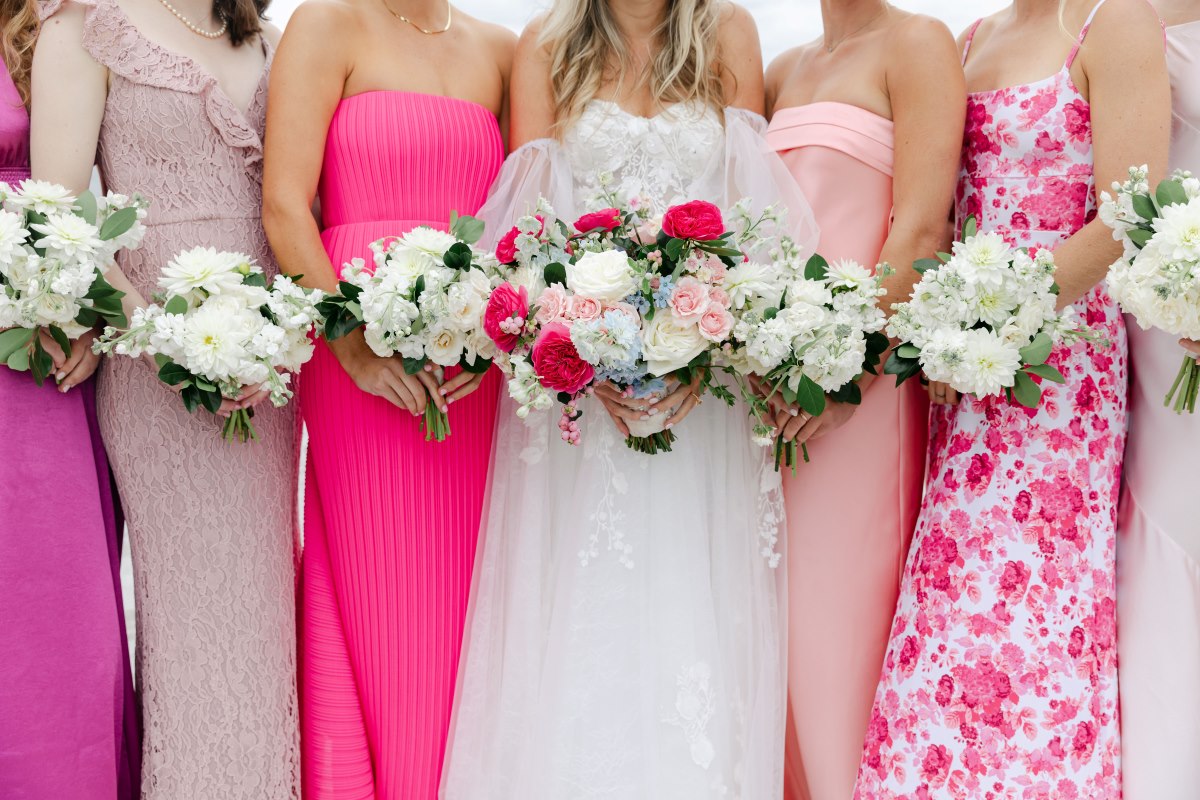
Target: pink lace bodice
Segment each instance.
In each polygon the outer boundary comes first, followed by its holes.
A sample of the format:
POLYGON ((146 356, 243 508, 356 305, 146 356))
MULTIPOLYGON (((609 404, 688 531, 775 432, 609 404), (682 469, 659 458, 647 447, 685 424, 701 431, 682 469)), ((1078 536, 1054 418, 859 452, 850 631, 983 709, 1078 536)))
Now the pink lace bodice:
POLYGON ((21 100, 20 95, 7 69, 4 69, 0 79, 0 182, 15 183, 29 177, 29 140, 30 122, 28 113, 21 100))

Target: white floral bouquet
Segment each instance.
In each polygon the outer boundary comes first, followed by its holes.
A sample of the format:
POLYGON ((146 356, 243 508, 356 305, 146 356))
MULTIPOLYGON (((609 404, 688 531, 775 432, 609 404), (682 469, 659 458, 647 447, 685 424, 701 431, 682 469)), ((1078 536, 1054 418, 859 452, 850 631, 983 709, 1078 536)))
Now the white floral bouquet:
MULTIPOLYGON (((779 437, 766 414, 771 396, 778 393, 788 405, 797 405, 813 418, 825 412, 827 395, 835 401, 855 405, 863 400, 858 381, 866 372, 875 373, 889 342, 882 332, 886 318, 877 301, 885 292, 881 285, 891 270, 884 264, 873 271, 847 259, 830 264, 818 254, 804 261, 790 239, 782 238, 775 252, 773 275, 761 270, 753 303, 742 287, 731 286, 738 321, 733 330, 732 342, 724 348, 725 359, 739 375, 758 375, 766 389, 766 398, 743 391, 754 418, 754 436, 759 445, 774 445, 776 467, 796 467, 796 443, 779 437)), ((804 460, 808 461, 807 447, 802 447, 804 460)))
POLYGON ((1032 409, 1041 400, 1040 380, 1064 383, 1063 373, 1047 362, 1055 345, 1067 338, 1097 340, 1096 335, 1083 327, 1072 306, 1057 312, 1058 288, 1054 281, 1055 265, 1051 252, 1043 249, 1031 256, 1027 250, 1012 248, 998 233, 979 233, 974 218, 966 219, 962 240, 953 244, 953 253, 917 262, 915 268, 921 276, 910 301, 893 305, 895 312, 887 326, 888 335, 902 343, 891 353, 884 372, 896 375, 898 384, 922 371, 929 380, 947 383, 959 392, 984 397, 1005 394, 1009 399, 1032 409))
POLYGON ((145 201, 110 193, 100 200, 87 191, 76 197, 60 185, 28 180, 16 188, 0 183, 0 362, 17 371, 30 371, 39 386, 53 369, 53 360, 42 344, 41 331, 47 332, 68 357, 71 352, 71 342, 103 320, 112 324, 126 324, 121 302, 124 295, 109 284, 104 278, 118 250, 137 248, 144 234, 145 201))
MULTIPOLYGON (((237 400, 249 390, 267 390, 273 406, 282 407, 291 399, 290 376, 313 356, 310 335, 320 317, 316 308, 324 293, 300 287, 284 275, 269 281, 261 268, 245 255, 201 247, 178 253, 160 274, 158 302, 135 311, 127 331, 109 326, 94 345, 96 352, 133 357, 152 355, 159 367, 159 379, 180 391, 183 403, 190 413, 201 407, 215 414, 225 400, 237 400)), ((254 409, 233 410, 223 426, 226 441, 258 439, 252 421, 254 409)))
MULTIPOLYGON (((489 297, 484 326, 500 352, 496 360, 509 378, 509 394, 519 405, 519 416, 551 407, 555 398, 564 405, 559 424, 562 440, 575 445, 580 439, 578 400, 606 381, 629 397, 663 396, 681 384, 692 384, 732 405, 736 397, 714 377, 715 357, 733 332, 735 296, 743 302, 755 291, 759 265, 747 261, 744 246, 758 238, 757 226, 768 221, 773 212, 767 211, 740 233, 728 231, 720 209, 706 201, 693 201, 669 208, 660 220, 650 218, 647 211, 620 207, 612 196, 604 197, 613 205, 584 215, 569 226, 541 199, 535 213, 519 220, 500 242, 495 257, 511 274, 489 297)), ((664 426, 675 409, 668 409, 647 419, 629 422, 628 446, 647 455, 670 450, 676 435, 664 426)))
MULTIPOLYGON (((1100 217, 1114 232, 1114 237, 1124 245, 1124 255, 1110 267, 1107 279, 1110 294, 1143 329, 1154 327, 1181 338, 1200 340, 1200 181, 1189 172, 1178 171, 1150 192, 1147 166, 1130 168, 1128 181, 1113 184, 1116 197, 1103 192, 1100 217)), ((1200 386, 1200 366, 1192 355, 1185 355, 1180 371, 1165 398, 1165 405, 1172 406, 1177 413, 1194 413, 1200 386)))
MULTIPOLYGON (((357 258, 344 268, 338 291, 319 304, 326 337, 332 341, 363 325, 366 343, 379 357, 401 356, 406 374, 415 375, 429 362, 440 368, 457 366, 470 373, 481 374, 491 366, 495 348, 483 331, 483 314, 486 301, 497 280, 497 263, 489 254, 474 246, 483 232, 483 223, 473 217, 452 215, 449 233, 422 225, 398 237, 389 237, 370 244, 374 262, 369 266, 357 258)), ((427 440, 443 441, 451 433, 447 417, 436 402, 427 403, 424 419, 427 440)))

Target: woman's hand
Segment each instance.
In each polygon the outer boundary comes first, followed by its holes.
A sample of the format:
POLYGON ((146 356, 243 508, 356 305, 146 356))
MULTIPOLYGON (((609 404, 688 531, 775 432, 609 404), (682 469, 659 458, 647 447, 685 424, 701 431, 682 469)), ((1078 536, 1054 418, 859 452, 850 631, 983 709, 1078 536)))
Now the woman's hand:
POLYGON ((841 403, 827 399, 826 409, 819 416, 813 417, 802 409, 792 408, 776 414, 775 421, 776 429, 785 441, 805 444, 808 440, 819 438, 841 427, 854 415, 857 406, 845 403, 841 403))
POLYGON ((95 331, 87 331, 71 343, 71 356, 60 361, 61 350, 56 347, 51 353, 55 367, 55 376, 58 383, 59 391, 64 393, 87 380, 94 374, 100 362, 100 356, 93 352, 92 345, 97 335, 95 331))
POLYGON ((661 413, 657 407, 661 400, 655 396, 640 398, 628 397, 608 381, 597 385, 594 393, 603 405, 617 428, 623 436, 630 437, 627 421, 641 421, 661 413))
POLYGON ((1179 344, 1187 350, 1196 356, 1197 363, 1200 364, 1200 341, 1185 339, 1180 339, 1179 344))
POLYGON ((431 370, 423 370, 416 375, 407 375, 399 358, 381 358, 372 351, 366 343, 361 328, 340 339, 330 342, 331 349, 343 368, 361 390, 384 399, 416 416, 423 414, 429 401, 440 402, 441 398, 437 381, 431 370))
POLYGON ((930 402, 936 405, 956 405, 959 401, 960 397, 958 392, 948 384, 935 381, 929 381, 927 386, 930 402))
POLYGON ((439 402, 443 402, 442 411, 446 411, 448 405, 464 398, 479 388, 488 373, 472 373, 464 370, 456 376, 442 383, 435 397, 442 398, 439 402))

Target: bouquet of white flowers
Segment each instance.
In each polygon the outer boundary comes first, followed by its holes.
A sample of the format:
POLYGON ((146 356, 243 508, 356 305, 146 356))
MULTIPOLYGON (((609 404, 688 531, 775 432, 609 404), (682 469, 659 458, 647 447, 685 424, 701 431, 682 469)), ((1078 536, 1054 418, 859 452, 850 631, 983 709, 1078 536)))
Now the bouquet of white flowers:
MULTIPOLYGON (((179 253, 161 272, 157 303, 135 311, 128 331, 109 327, 95 344, 96 352, 138 357, 145 353, 156 357, 161 381, 180 390, 183 403, 190 413, 200 406, 216 414, 224 399, 239 399, 248 387, 267 389, 273 406, 284 406, 292 396, 289 377, 311 358, 313 348, 309 336, 319 318, 316 306, 324 293, 301 288, 285 275, 269 281, 263 271, 245 254, 216 251, 211 248, 197 248, 179 253)), ((227 419, 222 432, 227 441, 256 439, 252 408, 234 411, 227 419)))
MULTIPOLYGON (((881 283, 891 271, 885 264, 873 271, 847 259, 830 264, 820 254, 803 261, 790 239, 780 239, 773 267, 754 267, 752 261, 730 270, 731 292, 735 299, 735 323, 731 342, 722 349, 725 359, 739 375, 759 375, 769 391, 766 398, 742 391, 753 413, 755 441, 765 446, 774 443, 776 467, 796 467, 796 443, 775 435, 774 427, 767 417, 770 396, 778 392, 789 405, 798 405, 813 418, 825 412, 827 395, 836 401, 856 405, 862 402, 858 381, 866 371, 874 375, 888 344, 887 337, 881 333, 886 320, 877 298, 885 293, 881 283), (739 273, 756 269, 757 299, 745 303, 739 273)), ((808 461, 807 447, 802 447, 804 460, 808 461)))
MULTIPOLYGON (((1100 217, 1114 232, 1114 237, 1124 245, 1124 256, 1113 264, 1107 277, 1109 292, 1127 313, 1132 314, 1142 329, 1154 327, 1181 338, 1200 340, 1200 181, 1187 171, 1178 171, 1168 180, 1161 182, 1153 193, 1149 189, 1147 166, 1130 168, 1128 181, 1113 184, 1116 197, 1103 192, 1100 217)), ((1177 413, 1194 413, 1200 386, 1200 366, 1192 355, 1186 355, 1176 379, 1166 395, 1165 404, 1173 407, 1177 413)))
POLYGON ((1041 399, 1040 379, 1062 384, 1065 376, 1047 361, 1055 345, 1065 339, 1096 339, 1080 322, 1071 306, 1056 312, 1058 288, 1054 281, 1055 265, 1051 251, 1042 250, 1032 257, 1025 249, 1014 249, 997 233, 978 233, 974 218, 966 219, 962 241, 953 244, 953 253, 917 262, 915 269, 922 275, 910 301, 896 304, 887 328, 888 334, 901 342, 885 365, 885 373, 896 375, 898 384, 922 371, 929 380, 947 383, 959 392, 984 397, 1005 393, 1008 398, 1033 409, 1041 399))
MULTIPOLYGON (((473 245, 483 233, 483 223, 473 217, 452 215, 449 233, 421 225, 400 236, 375 241, 370 247, 374 257, 370 267, 357 258, 343 270, 338 293, 327 297, 318 306, 327 339, 334 340, 363 325, 366 342, 383 359, 399 354, 407 374, 416 375, 429 361, 441 368, 456 366, 476 374, 487 372, 496 349, 484 331, 482 318, 487 299, 497 279, 497 261, 473 245)), ((436 401, 426 405, 424 424, 427 440, 443 441, 450 433, 449 422, 436 401)))
POLYGON ((44 329, 69 357, 73 340, 102 321, 121 325, 126 324, 121 301, 124 294, 108 284, 104 277, 118 250, 137 248, 144 234, 145 201, 113 194, 97 200, 89 191, 76 197, 59 185, 29 180, 16 189, 0 183, 0 362, 17 371, 30 371, 39 386, 54 367, 39 334, 44 329))

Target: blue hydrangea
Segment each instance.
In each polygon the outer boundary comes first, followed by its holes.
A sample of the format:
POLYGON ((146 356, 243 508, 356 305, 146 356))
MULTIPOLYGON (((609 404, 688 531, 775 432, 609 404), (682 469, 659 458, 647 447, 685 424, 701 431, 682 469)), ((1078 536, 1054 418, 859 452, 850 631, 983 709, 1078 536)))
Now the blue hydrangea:
POLYGON ((631 294, 624 298, 623 302, 635 308, 639 314, 644 315, 647 313, 650 307, 650 303, 644 295, 640 293, 631 294))

